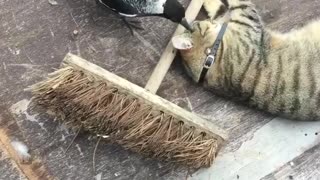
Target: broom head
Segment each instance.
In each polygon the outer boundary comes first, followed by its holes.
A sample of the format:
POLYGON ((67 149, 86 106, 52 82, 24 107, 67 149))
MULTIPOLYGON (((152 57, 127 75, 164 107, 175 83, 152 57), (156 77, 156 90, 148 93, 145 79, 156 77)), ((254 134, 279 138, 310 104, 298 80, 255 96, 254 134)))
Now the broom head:
POLYGON ((71 54, 67 54, 63 61, 61 68, 50 74, 46 80, 33 85, 29 89, 33 95, 33 102, 44 107, 53 112, 69 127, 73 129, 77 129, 81 127, 85 131, 108 138, 109 141, 119 144, 125 148, 139 153, 166 161, 172 161, 184 166, 191 168, 209 167, 213 162, 222 144, 227 137, 225 131, 215 126, 209 122, 150 92, 79 57, 71 54))

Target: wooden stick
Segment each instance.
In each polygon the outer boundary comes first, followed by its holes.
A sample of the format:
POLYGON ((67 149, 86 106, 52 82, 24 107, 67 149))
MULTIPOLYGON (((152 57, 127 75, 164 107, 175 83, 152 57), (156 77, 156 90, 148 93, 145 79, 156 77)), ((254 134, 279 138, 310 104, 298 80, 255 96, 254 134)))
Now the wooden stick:
MULTIPOLYGON (((155 95, 157 91, 160 86, 160 85, 171 65, 176 55, 177 51, 173 46, 171 40, 168 44, 161 57, 153 72, 148 81, 145 87, 145 89, 149 91, 155 95)), ((203 0, 191 0, 191 1, 186 11, 186 19, 190 22, 194 21, 198 14, 203 4, 203 0)), ((179 24, 173 36, 180 34, 184 32, 184 27, 180 25, 179 24)))

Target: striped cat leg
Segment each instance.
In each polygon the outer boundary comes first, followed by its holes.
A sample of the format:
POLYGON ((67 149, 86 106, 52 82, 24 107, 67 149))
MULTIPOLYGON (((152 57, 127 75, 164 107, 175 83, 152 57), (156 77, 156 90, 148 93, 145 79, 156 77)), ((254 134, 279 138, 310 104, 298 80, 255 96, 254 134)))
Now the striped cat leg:
POLYGON ((261 19, 257 12, 254 4, 249 0, 204 0, 204 7, 208 14, 211 20, 217 20, 221 18, 223 18, 227 11, 229 11, 231 18, 230 22, 233 23, 243 26, 245 26, 250 27, 254 29, 258 28, 259 29, 261 25, 261 19))
POLYGON ((229 3, 230 18, 230 23, 236 24, 243 27, 244 29, 249 28, 255 31, 257 31, 260 29, 261 29, 262 22, 260 17, 259 14, 258 14, 255 6, 251 1, 247 0, 230 0, 228 1, 229 3))

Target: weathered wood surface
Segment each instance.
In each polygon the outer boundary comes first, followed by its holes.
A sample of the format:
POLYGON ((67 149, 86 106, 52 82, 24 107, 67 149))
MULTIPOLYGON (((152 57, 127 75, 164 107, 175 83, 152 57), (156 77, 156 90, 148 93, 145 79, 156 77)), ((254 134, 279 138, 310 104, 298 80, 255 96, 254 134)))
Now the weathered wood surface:
POLYGON ((1 150, 0 151, 0 179, 18 179, 25 180, 27 179, 19 170, 16 166, 11 160, 7 153, 1 150))
MULTIPOLYGON (((47 73, 58 67, 61 61, 67 52, 72 52, 140 86, 144 86, 174 30, 176 25, 166 20, 157 18, 142 18, 145 30, 137 32, 135 37, 132 37, 121 21, 109 13, 97 14, 95 10, 95 4, 93 0, 57 0, 57 5, 52 5, 46 0, 0 0, 0 126, 7 129, 11 138, 17 138, 25 141, 31 150, 32 154, 41 159, 49 174, 60 179, 91 179, 95 177, 105 179, 182 179, 186 178, 186 171, 172 169, 164 164, 124 150, 120 147, 103 142, 99 146, 96 153, 96 173, 92 169, 92 156, 97 139, 84 134, 79 136, 66 154, 64 152, 74 136, 72 132, 68 131, 56 121, 34 111, 27 109, 30 99, 30 94, 22 90, 28 86, 46 77, 47 73), (75 29, 80 32, 76 37, 71 34, 75 29)), ((319 138, 315 133, 320 131, 319 123, 297 123, 273 117, 242 106, 215 96, 192 83, 182 70, 180 61, 175 61, 159 91, 159 95, 179 105, 215 122, 223 127, 231 133, 229 142, 220 155, 217 163, 208 170, 202 170, 193 175, 193 179, 245 179, 249 175, 265 179, 320 179, 320 173, 314 171, 320 169, 319 144, 319 138)), ((259 0, 254 0, 262 12, 263 16, 269 27, 284 31, 301 26, 310 20, 320 17, 320 0, 271 0, 267 1, 259 0)), ((16 168, 15 162, 5 158, 0 163, 0 179, 16 179, 24 176, 16 168)), ((184 0, 185 6, 188 1, 184 0)))

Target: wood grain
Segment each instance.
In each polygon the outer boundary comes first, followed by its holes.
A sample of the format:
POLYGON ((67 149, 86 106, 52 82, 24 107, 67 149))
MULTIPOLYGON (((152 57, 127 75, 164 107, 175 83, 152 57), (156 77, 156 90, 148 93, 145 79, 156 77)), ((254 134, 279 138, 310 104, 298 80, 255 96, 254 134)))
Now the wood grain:
POLYGON ((43 166, 42 168, 41 165, 34 161, 30 163, 25 164, 21 162, 17 153, 14 149, 11 144, 10 138, 8 136, 6 132, 8 130, 1 128, 0 129, 0 150, 6 152, 10 158, 14 161, 12 162, 20 172, 20 173, 28 179, 37 180, 49 180, 53 179, 53 178, 49 176, 43 166))
MULTIPOLYGON (((145 89, 155 94, 160 86, 161 83, 166 74, 170 67, 177 53, 177 51, 173 46, 171 41, 169 41, 164 51, 161 56, 159 61, 149 79, 145 87, 145 89)), ((197 16, 202 6, 203 2, 203 0, 192 0, 189 5, 186 11, 186 18, 188 22, 192 22, 197 16)), ((180 25, 179 24, 176 30, 172 36, 173 37, 181 33, 186 29, 180 25)))
MULTIPOLYGON (((303 180, 308 179, 313 180, 319 179, 320 175, 320 161, 318 161, 318 159, 320 155, 320 151, 319 150, 320 146, 319 144, 308 150, 299 156, 293 159, 289 162, 284 165, 274 172, 262 178, 262 180, 286 179, 290 180, 293 179, 303 180)), ((312 134, 307 135, 310 136, 316 136, 318 135, 312 134)))

